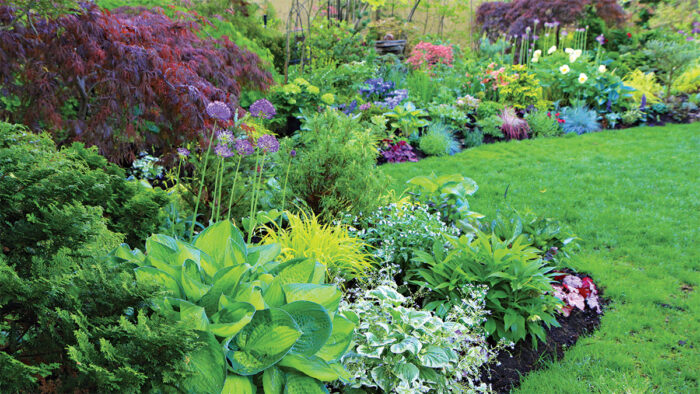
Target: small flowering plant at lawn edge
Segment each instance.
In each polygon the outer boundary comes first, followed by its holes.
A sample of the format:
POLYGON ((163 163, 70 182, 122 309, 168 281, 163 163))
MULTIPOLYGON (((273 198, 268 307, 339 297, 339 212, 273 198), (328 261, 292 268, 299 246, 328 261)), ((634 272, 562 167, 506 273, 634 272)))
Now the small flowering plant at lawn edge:
POLYGON ((592 279, 588 276, 581 278, 578 276, 565 273, 562 273, 553 277, 557 283, 552 283, 553 295, 565 304, 561 307, 561 312, 565 317, 569 317, 574 308, 584 311, 587 307, 599 314, 603 313, 598 295, 598 290, 592 279))

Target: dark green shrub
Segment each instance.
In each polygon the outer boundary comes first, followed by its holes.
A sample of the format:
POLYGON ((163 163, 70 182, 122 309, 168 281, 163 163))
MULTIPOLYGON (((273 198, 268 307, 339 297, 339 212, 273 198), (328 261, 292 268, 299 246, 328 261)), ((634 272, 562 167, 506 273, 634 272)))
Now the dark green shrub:
POLYGON ((77 243, 86 241, 85 237, 94 237, 94 233, 82 230, 97 222, 104 216, 106 225, 112 231, 122 233, 130 244, 139 244, 159 227, 160 208, 169 202, 167 194, 162 190, 149 188, 137 182, 126 181, 124 171, 98 154, 96 148, 86 148, 83 144, 77 143, 58 151, 48 136, 32 134, 23 127, 0 122, 0 219, 3 225, 0 229, 0 243, 5 249, 5 254, 12 258, 19 257, 29 259, 34 256, 50 256, 63 246, 73 247, 77 243))
POLYGON ((439 156, 452 155, 460 151, 459 143, 455 138, 452 131, 444 123, 431 123, 428 127, 424 135, 420 137, 419 144, 420 149, 428 155, 433 156, 439 156))
POLYGON ((288 188, 315 212, 329 219, 343 212, 355 214, 361 212, 369 212, 380 205, 380 195, 383 188, 376 166, 377 148, 376 127, 359 121, 334 110, 328 110, 308 118, 303 129, 300 133, 297 151, 296 163, 290 168, 288 188))

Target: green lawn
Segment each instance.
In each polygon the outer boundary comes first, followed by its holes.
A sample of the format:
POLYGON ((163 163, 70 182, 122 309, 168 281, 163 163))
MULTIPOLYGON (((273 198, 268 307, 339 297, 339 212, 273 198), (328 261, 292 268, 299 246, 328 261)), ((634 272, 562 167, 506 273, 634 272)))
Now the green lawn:
POLYGON ((590 273, 612 301, 605 312, 600 329, 568 350, 563 360, 527 376, 519 391, 536 393, 547 392, 565 393, 586 392, 618 393, 661 392, 698 392, 700 379, 700 221, 700 123, 686 125, 609 131, 580 136, 499 143, 471 149, 451 157, 426 159, 416 163, 406 163, 382 166, 383 171, 391 177, 390 186, 400 192, 408 178, 433 171, 439 174, 460 173, 475 180, 480 188, 472 201, 473 210, 490 216, 505 205, 504 192, 509 185, 508 202, 517 209, 528 207, 536 212, 566 221, 583 241, 583 247, 574 263, 576 269, 590 273))

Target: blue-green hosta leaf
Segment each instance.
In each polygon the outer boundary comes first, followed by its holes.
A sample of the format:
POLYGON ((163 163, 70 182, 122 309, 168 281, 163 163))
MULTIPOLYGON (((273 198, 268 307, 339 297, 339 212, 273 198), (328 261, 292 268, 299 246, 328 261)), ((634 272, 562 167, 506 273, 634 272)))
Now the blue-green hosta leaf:
POLYGON ((252 381, 249 377, 232 374, 228 374, 224 383, 223 389, 221 390, 221 394, 256 394, 256 388, 252 381))
POLYGON ((248 248, 248 254, 257 253, 257 259, 253 261, 248 260, 248 263, 254 266, 263 265, 269 262, 274 260, 281 252, 281 248, 280 244, 274 243, 276 244, 271 244, 255 246, 248 248))
POLYGON ((379 286, 369 292, 367 294, 380 300, 384 300, 390 302, 394 305, 401 305, 406 301, 405 297, 393 289, 387 286, 379 286))
POLYGON ((333 326, 331 334, 329 338, 321 349, 315 354, 328 362, 336 361, 340 359, 347 351, 351 344, 354 336, 354 332, 355 324, 339 314, 336 314, 333 319, 333 326))
POLYGON ((202 282, 202 277, 200 273, 199 268, 193 260, 189 259, 185 261, 181 274, 181 283, 184 293, 188 300, 195 302, 199 301, 209 290, 212 287, 202 282))
POLYGON ((233 266, 243 264, 246 260, 247 251, 246 246, 241 233, 229 220, 218 222, 208 227, 199 234, 194 240, 193 245, 213 258, 215 264, 219 269, 228 266, 233 266))
POLYGON ((294 319, 285 311, 276 308, 260 310, 255 313, 250 323, 243 328, 229 344, 230 349, 226 354, 229 361, 229 368, 235 373, 246 376, 256 374, 277 363, 288 353, 302 334, 294 319))
POLYGON ((306 301, 294 301, 280 307, 290 314, 297 324, 303 333, 292 348, 291 353, 295 353, 309 356, 313 355, 320 350, 329 338, 332 331, 332 321, 327 311, 320 305, 314 302, 306 301))
POLYGON ((440 347, 434 346, 428 346, 417 356, 421 362, 423 366, 433 368, 441 368, 449 366, 451 357, 447 350, 440 347))
POLYGON ((180 300, 179 303, 180 315, 180 319, 187 327, 199 330, 207 330, 209 322, 205 309, 202 307, 184 300, 180 300))
POLYGON ((295 301, 310 301, 322 305, 327 311, 332 318, 337 311, 341 300, 342 294, 335 285, 323 285, 307 283, 286 284, 283 287, 288 304, 295 301))
POLYGON ((418 339, 414 337, 408 336, 400 342, 392 345, 390 348, 391 352, 398 354, 402 353, 407 351, 414 355, 418 354, 422 348, 422 344, 418 339))
POLYGON ((250 269, 247 265, 241 265, 237 266, 231 266, 220 269, 214 276, 212 280, 213 285, 209 290, 202 298, 199 303, 200 305, 204 306, 208 313, 213 314, 218 310, 217 304, 218 305, 221 295, 224 294, 231 296, 235 293, 238 286, 242 279, 250 269))
POLYGON ((316 268, 316 262, 310 259, 302 258, 293 259, 278 266, 276 270, 276 275, 280 280, 282 285, 297 283, 309 283, 314 276, 314 272, 316 268))
POLYGON ((177 298, 182 297, 182 291, 177 280, 170 275, 163 271, 151 266, 146 266, 142 267, 139 267, 134 270, 137 280, 143 283, 152 284, 157 283, 169 291, 170 295, 177 298))
POLYGON ((285 381, 285 374, 279 367, 273 366, 264 371, 262 380, 263 384, 264 394, 280 394, 283 392, 285 381))
POLYGON ((306 375, 321 381, 332 381, 342 378, 348 381, 351 377, 347 371, 341 366, 339 370, 337 367, 337 362, 335 368, 331 365, 320 358, 315 356, 310 356, 310 357, 298 354, 289 353, 277 364, 281 367, 285 367, 294 369, 306 375))
POLYGON ((276 277, 263 293, 263 297, 266 304, 270 307, 279 307, 285 304, 285 296, 284 292, 282 288, 281 281, 276 277))
POLYGON ((295 373, 289 373, 287 376, 284 392, 286 394, 328 394, 329 392, 323 384, 317 380, 310 377, 295 373))
POLYGON ((193 375, 182 382, 182 385, 186 392, 219 393, 223 388, 226 372, 225 359, 221 351, 221 346, 214 336, 208 332, 199 332, 200 338, 206 345, 190 354, 189 359, 189 365, 192 369, 193 375))
POLYGON ((398 377, 403 381, 410 383, 418 379, 419 377, 419 371, 418 367, 411 363, 407 362, 398 362, 393 368, 394 375, 398 377))
POLYGON ((209 331, 220 337, 230 337, 235 335, 246 325, 251 321, 256 310, 254 306, 251 304, 243 302, 236 302, 220 310, 212 316, 213 323, 209 325, 209 331))

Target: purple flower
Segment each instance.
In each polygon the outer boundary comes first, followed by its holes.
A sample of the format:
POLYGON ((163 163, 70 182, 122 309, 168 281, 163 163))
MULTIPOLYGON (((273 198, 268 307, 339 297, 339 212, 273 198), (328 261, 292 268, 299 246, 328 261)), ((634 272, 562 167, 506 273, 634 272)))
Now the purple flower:
POLYGON ((235 141, 235 148, 238 153, 243 156, 245 156, 253 154, 255 150, 252 144, 246 139, 240 139, 235 141))
POLYGON ((695 27, 697 28, 693 28, 691 32, 693 34, 700 34, 700 28, 695 27))
POLYGON ((678 30, 677 33, 680 34, 684 34, 686 33, 682 30, 678 30))
POLYGON ((290 156, 293 157, 295 157, 297 154, 296 150, 291 150, 290 152, 290 156))
POLYGON ((605 38, 603 34, 600 35, 596 37, 596 41, 598 41, 600 45, 603 45, 605 42, 605 38))
POLYGON ((691 36, 687 36, 686 41, 693 41, 694 39, 695 38, 691 36))
POLYGON ((371 108, 372 104, 370 103, 364 103, 366 104, 362 104, 359 106, 359 110, 363 111, 368 110, 371 108))
POLYGON ((276 114, 276 109, 272 103, 265 99, 259 99, 250 106, 249 111, 252 116, 262 118, 268 119, 272 119, 276 114))
POLYGON ((644 93, 641 98, 640 110, 644 111, 646 106, 647 100, 646 96, 644 93))
POLYGON ((539 36, 537 35, 533 35, 533 40, 537 41, 539 38, 539 36))
POLYGON ((360 87, 360 92, 364 98, 380 99, 384 97, 393 89, 395 85, 392 81, 386 81, 381 78, 377 78, 373 79, 369 79, 364 82, 364 86, 360 87))
POLYGON ((215 148, 214 150, 217 156, 219 156, 223 158, 228 158, 233 156, 234 152, 230 150, 230 148, 225 144, 218 144, 215 148))
POLYGON ((190 155, 190 151, 187 149, 183 147, 179 148, 177 148, 177 152, 181 159, 189 156, 190 155))
POLYGON ((216 137, 219 143, 224 144, 229 144, 234 141, 232 140, 234 139, 233 134, 229 131, 223 130, 221 130, 216 132, 216 137))
POLYGON ((266 134, 258 138, 257 143, 258 147, 262 149, 266 153, 276 153, 279 149, 279 143, 277 139, 273 136, 268 134, 266 134))
POLYGON ((215 101, 208 104, 206 108, 206 111, 209 116, 215 119, 223 121, 228 121, 231 116, 231 111, 229 107, 224 103, 220 101, 215 101))
POLYGON ((569 34, 568 33, 566 30, 562 30, 561 33, 562 36, 565 37, 569 34))
POLYGON ((541 21, 537 18, 536 17, 533 21, 534 26, 535 25, 538 25, 540 22, 541 21))

